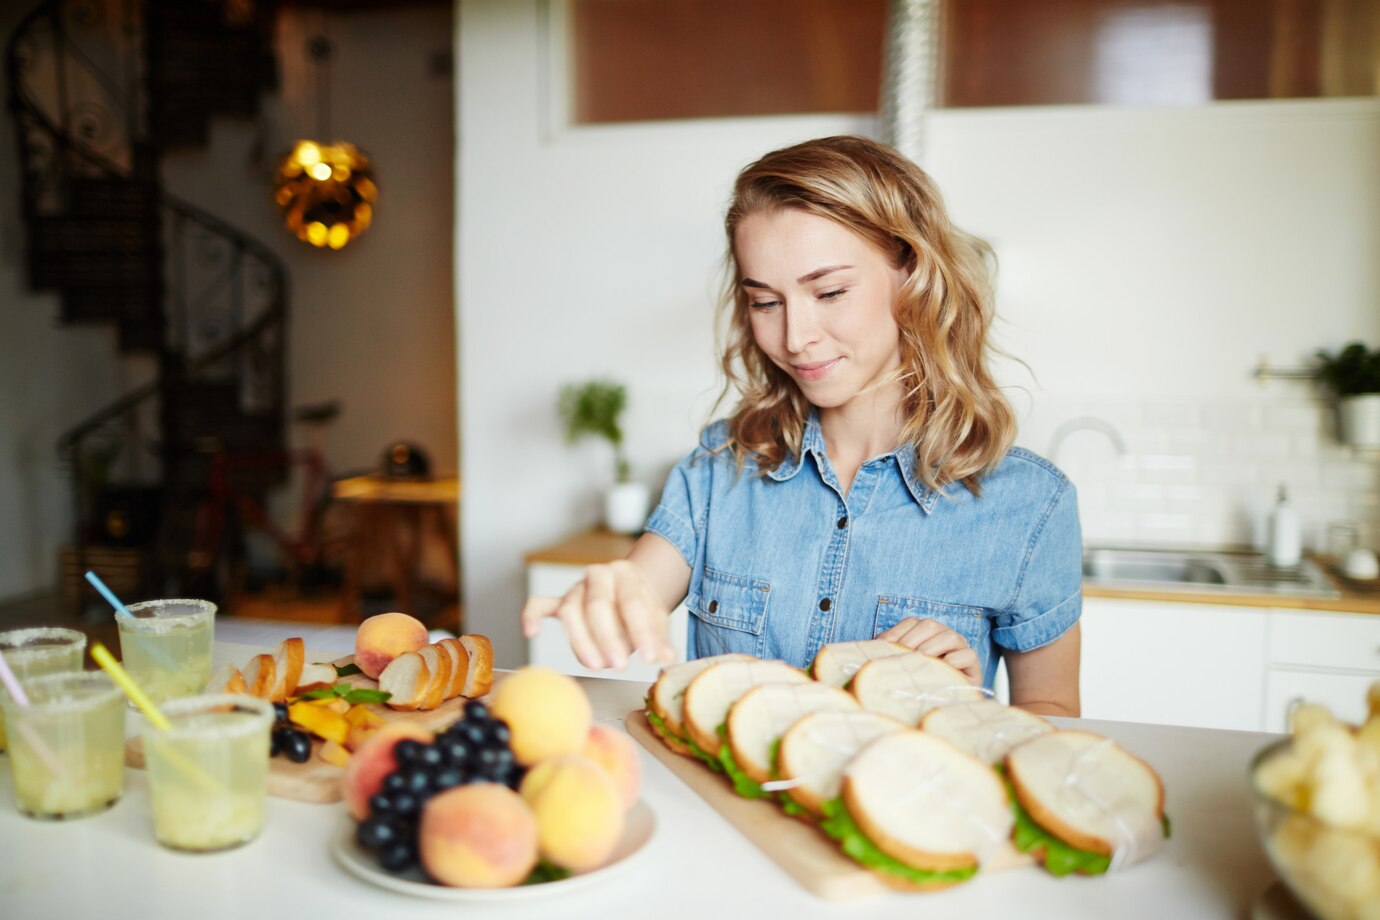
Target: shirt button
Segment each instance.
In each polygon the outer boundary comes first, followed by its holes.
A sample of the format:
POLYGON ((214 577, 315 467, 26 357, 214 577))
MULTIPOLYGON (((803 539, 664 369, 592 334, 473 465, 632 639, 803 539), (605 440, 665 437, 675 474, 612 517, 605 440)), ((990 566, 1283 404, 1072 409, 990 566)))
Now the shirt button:
POLYGON ((831 602, 829 598, 825 598, 820 601, 819 606, 819 610, 827 612, 831 607, 831 602))
POLYGON ((839 519, 836 526, 840 529, 846 528, 848 521, 847 515, 839 519))
POLYGON ((709 612, 713 613, 717 611, 718 607, 717 600, 711 600, 708 606, 709 612))

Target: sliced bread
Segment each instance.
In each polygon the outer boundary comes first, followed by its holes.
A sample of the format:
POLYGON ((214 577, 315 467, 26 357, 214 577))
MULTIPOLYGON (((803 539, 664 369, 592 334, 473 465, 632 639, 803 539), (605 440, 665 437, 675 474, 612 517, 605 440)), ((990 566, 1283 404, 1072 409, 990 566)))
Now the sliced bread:
MULTIPOLYGON (((663 668, 648 694, 648 699, 651 710, 662 719, 672 736, 685 737, 683 722, 683 706, 685 691, 691 681, 706 669, 722 662, 734 660, 747 661, 755 660, 749 655, 735 653, 696 659, 663 668)), ((666 745, 679 753, 691 755, 689 748, 673 738, 661 736, 666 745)))
POLYGON ((304 666, 298 680, 294 692, 299 694, 310 690, 332 685, 336 682, 337 674, 333 666, 325 663, 311 663, 304 666))
POLYGON ((889 715, 911 726, 916 726, 928 711, 950 703, 972 701, 985 698, 985 692, 971 684, 963 673, 942 661, 919 652, 873 660, 862 666, 855 675, 849 689, 865 709, 889 715))
MULTIPOLYGON (((1038 825, 1071 846, 1129 863, 1148 857, 1161 845, 1164 789, 1161 779, 1149 765, 1107 739, 1086 731, 1062 730, 1037 736, 1014 748, 1005 759, 1006 771, 1017 801, 1038 825)), ((1044 853, 1034 853, 1042 861, 1044 853)))
POLYGON ((1053 725, 1041 717, 1017 708, 1008 706, 994 699, 949 704, 927 712, 920 724, 921 729, 944 738, 959 748, 990 764, 999 764, 1014 747, 1029 739, 1055 730, 1053 725))
POLYGON ((823 816, 822 804, 839 796, 843 769, 862 748, 882 735, 907 730, 908 726, 888 716, 859 709, 815 712, 799 719, 782 735, 776 765, 781 780, 791 784, 784 789, 792 799, 817 816, 823 816))
POLYGON ((735 761, 747 776, 760 784, 774 779, 773 757, 777 743, 784 732, 803 716, 818 711, 859 710, 855 699, 844 690, 816 682, 762 683, 744 693, 730 709, 726 720, 728 745, 735 761))
POLYGON ((424 701, 429 687, 431 675, 428 665, 419 653, 414 651, 400 654, 391 661, 380 674, 378 680, 378 688, 390 694, 387 705, 395 710, 410 711, 418 709, 424 701))
POLYGON ((450 681, 445 693, 445 699, 449 700, 461 695, 467 679, 469 666, 469 655, 462 643, 457 638, 446 638, 437 643, 451 657, 451 670, 450 681))
POLYGON ((422 647, 417 653, 426 664, 430 675, 426 691, 419 709, 430 710, 437 708, 446 699, 445 694, 450 685, 452 670, 452 660, 449 652, 434 644, 422 647))
POLYGON ((468 666, 465 683, 460 695, 470 698, 482 697, 491 690, 493 682, 493 649, 490 641, 486 636, 474 634, 461 636, 459 640, 468 655, 468 666))
POLYGON ((720 662, 702 671, 686 687, 683 703, 683 721, 685 735, 710 756, 716 756, 721 746, 718 728, 725 723, 729 709, 746 692, 757 685, 769 683, 806 683, 811 680, 802 672, 780 661, 748 659, 720 662))
POLYGON ((975 867, 1006 846, 1015 820, 1003 784, 994 769, 935 735, 911 730, 882 735, 863 748, 845 767, 840 792, 852 819, 880 850, 905 864, 940 871, 975 867))
POLYGON ((811 674, 817 681, 837 687, 846 687, 858 670, 869 661, 912 652, 912 648, 888 640, 873 639, 867 640, 834 643, 823 646, 817 654, 811 668, 811 674))
POLYGON ((240 669, 232 664, 226 664, 214 673, 207 685, 206 690, 207 694, 238 693, 243 694, 248 693, 248 686, 240 669))
POLYGON ((257 654, 250 659, 243 671, 243 677, 249 693, 254 696, 264 699, 270 699, 276 687, 276 666, 274 656, 269 654, 257 654))
POLYGON ((275 702, 282 702, 296 690, 304 665, 304 643, 301 637, 291 637, 280 642, 273 652, 275 667, 275 683, 270 699, 275 702))

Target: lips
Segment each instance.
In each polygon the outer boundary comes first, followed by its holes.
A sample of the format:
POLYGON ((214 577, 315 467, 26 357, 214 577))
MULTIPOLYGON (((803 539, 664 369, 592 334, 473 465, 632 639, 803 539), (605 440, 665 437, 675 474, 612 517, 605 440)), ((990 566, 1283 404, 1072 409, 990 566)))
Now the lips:
POLYGON ((808 364, 793 364, 792 367, 800 378, 807 381, 815 381, 823 379, 841 362, 842 358, 836 358, 830 361, 808 364))

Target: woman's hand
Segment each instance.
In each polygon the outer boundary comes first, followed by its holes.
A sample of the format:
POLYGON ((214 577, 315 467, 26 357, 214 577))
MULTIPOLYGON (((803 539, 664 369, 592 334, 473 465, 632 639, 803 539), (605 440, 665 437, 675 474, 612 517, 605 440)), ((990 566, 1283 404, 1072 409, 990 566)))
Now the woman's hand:
POLYGON ((628 560, 586 567, 583 578, 561 598, 535 597, 528 600, 522 612, 522 628, 528 639, 536 636, 541 620, 553 615, 563 623, 573 652, 583 665, 592 669, 611 668, 622 669, 636 652, 649 662, 674 663, 676 655, 668 640, 670 610, 658 599, 639 566, 628 560))
POLYGON ((941 660, 960 671, 975 685, 981 685, 983 676, 978 656, 961 635, 932 619, 919 620, 909 616, 876 637, 896 642, 941 660))

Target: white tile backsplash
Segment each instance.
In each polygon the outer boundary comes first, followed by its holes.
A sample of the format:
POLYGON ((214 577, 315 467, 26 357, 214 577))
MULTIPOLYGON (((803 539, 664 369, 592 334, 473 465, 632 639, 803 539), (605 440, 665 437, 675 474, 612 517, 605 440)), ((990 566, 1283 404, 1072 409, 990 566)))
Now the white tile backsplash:
POLYGON ((1270 395, 1255 399, 1196 404, 1182 400, 1135 399, 1090 401, 1037 395, 1022 428, 1021 444, 1050 457, 1049 434, 1070 419, 1088 415, 1114 425, 1127 450, 1120 456, 1102 431, 1078 430, 1065 438, 1052 458, 1078 487, 1085 544, 1130 544, 1263 545, 1267 518, 1280 483, 1286 484, 1302 522, 1306 547, 1323 550, 1327 523, 1339 520, 1357 521, 1371 546, 1380 545, 1380 454, 1354 452, 1334 441, 1331 405, 1323 401, 1270 395))

